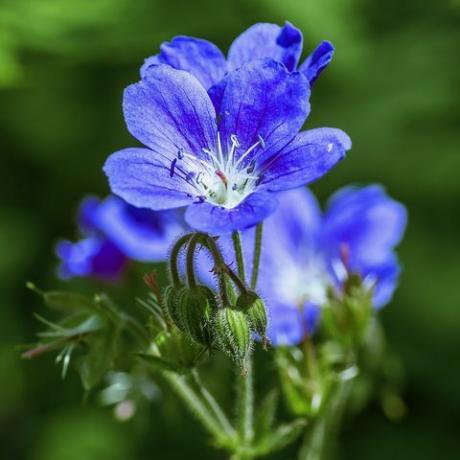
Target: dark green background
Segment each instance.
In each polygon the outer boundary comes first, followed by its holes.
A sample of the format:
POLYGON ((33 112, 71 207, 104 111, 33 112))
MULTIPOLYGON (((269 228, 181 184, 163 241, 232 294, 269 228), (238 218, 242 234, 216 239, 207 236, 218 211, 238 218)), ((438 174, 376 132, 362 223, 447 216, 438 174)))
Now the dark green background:
MULTIPOLYGON (((80 198, 88 192, 106 194, 108 189, 101 167, 107 155, 117 149, 135 144, 124 127, 120 104, 123 87, 136 80, 143 58, 156 52, 160 43, 179 33, 204 37, 226 49, 234 36, 256 21, 283 22, 286 18, 303 30, 307 52, 322 39, 328 38, 337 46, 334 61, 315 86, 308 126, 336 126, 348 131, 355 144, 347 159, 313 188, 323 200, 340 186, 352 183, 382 182, 393 197, 408 205, 410 226, 399 252, 405 268, 395 300, 382 314, 391 348, 402 357, 406 372, 407 417, 396 425, 387 421, 376 404, 347 424, 343 437, 342 459, 460 459, 460 238, 460 150, 458 133, 460 120, 460 0, 388 0, 384 2, 357 0, 162 1, 142 0, 1 0, 0 5, 0 300, 0 458, 15 460, 104 460, 177 459, 188 458, 224 458, 202 447, 202 432, 170 397, 144 410, 142 416, 126 424, 115 423, 109 410, 82 404, 82 391, 74 371, 62 382, 50 356, 31 362, 22 362, 14 345, 31 341, 38 326, 31 313, 43 309, 38 299, 23 287, 27 279, 47 288, 66 286, 55 279, 54 243, 59 236, 75 237, 73 215, 80 198)), ((226 395, 231 390, 222 378, 221 393, 226 395)), ((89 289, 87 284, 77 283, 78 288, 89 289)))

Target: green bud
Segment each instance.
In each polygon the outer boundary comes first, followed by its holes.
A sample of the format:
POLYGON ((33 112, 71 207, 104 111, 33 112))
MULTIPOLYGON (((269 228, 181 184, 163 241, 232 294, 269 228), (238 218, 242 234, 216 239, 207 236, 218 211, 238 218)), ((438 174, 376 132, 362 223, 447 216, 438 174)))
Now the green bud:
POLYGON ((179 304, 181 295, 183 291, 187 289, 184 285, 179 286, 171 285, 166 287, 163 294, 165 312, 171 319, 174 324, 181 330, 183 330, 183 327, 181 323, 181 318, 179 312, 179 304))
POLYGON ((231 359, 242 367, 244 366, 244 362, 250 350, 251 344, 251 333, 248 320, 246 314, 240 310, 228 307, 224 307, 217 311, 215 319, 215 332, 218 345, 221 350, 231 357, 231 359))
POLYGON ((198 285, 191 288, 187 288, 181 291, 178 310, 180 321, 184 332, 192 338, 196 342, 210 346, 213 341, 213 333, 211 321, 214 312, 217 308, 215 296, 211 289, 205 286, 198 285))
POLYGON ((260 337, 265 338, 267 325, 267 313, 262 299, 254 292, 249 291, 240 295, 237 301, 237 308, 243 311, 247 316, 250 322, 252 328, 260 337))

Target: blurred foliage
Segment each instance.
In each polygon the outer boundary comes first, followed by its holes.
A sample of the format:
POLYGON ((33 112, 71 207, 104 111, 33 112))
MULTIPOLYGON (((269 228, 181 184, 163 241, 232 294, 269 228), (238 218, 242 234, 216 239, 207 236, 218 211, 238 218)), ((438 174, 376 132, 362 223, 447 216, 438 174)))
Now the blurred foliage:
MULTIPOLYGON (((0 309, 0 446, 2 458, 36 460, 109 459, 147 459, 155 447, 163 459, 183 458, 184 445, 191 458, 220 458, 203 452, 198 428, 166 391, 162 403, 157 402, 124 425, 117 424, 109 410, 79 405, 82 397, 77 376, 70 371, 64 385, 51 358, 21 363, 15 344, 30 342, 37 325, 31 313, 42 310, 41 302, 23 286, 30 279, 47 288, 62 287, 90 292, 99 287, 80 281, 65 283, 56 281, 53 245, 59 236, 75 236, 73 214, 79 199, 88 192, 106 194, 108 190, 101 168, 106 155, 119 148, 135 144, 124 127, 120 104, 123 87, 136 79, 143 59, 157 50, 160 43, 178 33, 206 37, 226 49, 235 35, 256 21, 292 22, 304 31, 306 52, 324 37, 333 41, 337 49, 335 60, 316 84, 308 126, 339 126, 350 134, 355 145, 347 160, 312 188, 323 200, 340 186, 353 182, 383 182, 392 196, 409 206, 409 230, 400 252, 405 269, 395 300, 382 314, 389 345, 402 358, 406 371, 407 418, 395 425, 387 421, 376 404, 348 423, 343 440, 342 458, 403 459, 407 458, 430 459, 439 457, 439 445, 443 446, 442 458, 456 459, 460 450, 457 428, 460 424, 460 404, 458 355, 460 351, 460 295, 457 285, 460 274, 459 116, 460 88, 460 4, 458 0, 389 0, 385 2, 326 0, 263 0, 216 2, 208 0, 74 0, 1 0, 0 5, 0 140, 3 161, 0 173, 0 285, 2 305, 0 309)), ((126 283, 142 293, 140 275, 146 268, 133 268, 126 283)), ((223 365, 221 381, 212 383, 218 396, 226 397, 228 369, 223 365)), ((122 289, 108 286, 115 296, 123 297, 122 289)), ((270 366, 259 357, 261 371, 270 366)))

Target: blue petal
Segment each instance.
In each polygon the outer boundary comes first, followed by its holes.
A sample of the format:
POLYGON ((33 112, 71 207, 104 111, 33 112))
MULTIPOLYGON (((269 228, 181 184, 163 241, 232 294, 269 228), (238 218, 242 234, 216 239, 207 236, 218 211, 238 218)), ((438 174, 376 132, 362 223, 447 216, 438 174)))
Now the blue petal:
POLYGON ((158 262, 165 260, 170 246, 173 242, 185 229, 186 225, 182 224, 176 211, 160 211, 156 212, 146 209, 137 208, 128 204, 116 196, 112 196, 99 203, 93 218, 93 223, 96 228, 100 232, 120 249, 128 258, 140 261, 158 262))
POLYGON ((166 65, 160 65, 152 68, 143 80, 126 88, 124 95, 123 106, 126 124, 131 134, 148 147, 157 152, 174 156, 180 149, 192 155, 200 157, 207 157, 201 149, 205 148, 215 152, 216 132, 215 111, 207 92, 195 77, 187 72, 174 69, 166 65))
POLYGON ((326 68, 332 59, 335 51, 334 46, 328 41, 322 41, 315 49, 306 59, 299 69, 307 78, 311 86, 319 76, 322 71, 326 68))
POLYGON ((219 129, 224 147, 229 147, 232 142, 232 136, 236 136, 240 145, 236 152, 236 158, 240 157, 254 144, 259 143, 259 147, 244 157, 247 165, 256 157, 259 162, 279 151, 296 135, 306 119, 310 108, 308 100, 310 93, 309 85, 303 75, 297 72, 289 73, 283 65, 272 60, 265 60, 250 63, 233 72, 229 73, 220 86, 220 95, 217 99, 219 108, 218 117, 220 122, 219 129))
POLYGON ((97 229, 97 225, 95 221, 98 211, 100 203, 100 199, 94 196, 89 196, 84 198, 80 205, 78 212, 78 221, 79 227, 82 232, 87 234, 92 233, 97 229))
POLYGON ((401 271, 396 255, 394 253, 389 255, 387 261, 382 262, 378 265, 363 267, 363 274, 364 282, 373 285, 374 294, 373 299, 374 306, 379 309, 388 304, 391 300, 398 283, 399 276, 401 271))
MULTIPOLYGON (((270 336, 276 344, 297 344, 304 338, 305 333, 312 334, 318 315, 318 307, 309 302, 305 302, 304 295, 298 292, 297 282, 303 280, 307 283, 305 267, 316 260, 315 255, 319 235, 321 228, 321 212, 318 204, 313 194, 306 189, 296 189, 278 195, 279 205, 277 209, 267 220, 265 224, 262 245, 262 255, 259 276, 258 291, 265 301, 270 314, 271 325, 270 336), (299 306, 303 306, 304 317, 299 310, 299 306)), ((249 263, 252 257, 252 244, 246 245, 246 235, 252 231, 244 231, 243 236, 246 258, 249 263)))
POLYGON ((277 308, 268 308, 269 319, 267 331, 267 334, 273 346, 294 346, 299 344, 304 337, 304 332, 302 329, 302 317, 301 313, 298 309, 289 307, 278 306, 277 308))
POLYGON ((277 203, 276 199, 273 194, 256 192, 251 194, 235 207, 230 209, 215 205, 208 202, 197 203, 188 207, 185 216, 186 221, 189 225, 197 230, 216 235, 252 227, 266 218, 275 210, 277 203))
POLYGON ((321 211, 318 203, 314 195, 307 188, 298 188, 278 195, 279 204, 277 209, 267 220, 267 224, 265 228, 264 244, 270 249, 265 254, 268 264, 274 263, 272 270, 275 272, 279 266, 281 258, 302 264, 306 254, 310 254, 316 250, 317 241, 321 226, 322 220, 321 211))
POLYGON ((406 226, 407 214, 404 206, 388 197, 382 187, 377 185, 372 185, 363 188, 353 187, 347 187, 338 192, 331 198, 328 209, 325 215, 324 241, 329 251, 338 253, 341 245, 346 245, 350 253, 350 263, 358 269, 360 264, 377 264, 381 261, 385 262, 396 245, 400 242, 406 226))
POLYGON ((239 68, 246 63, 259 59, 269 58, 283 63, 289 71, 295 70, 302 50, 302 35, 299 29, 295 28, 292 24, 286 22, 283 28, 275 24, 263 23, 256 24, 252 26, 235 39, 229 50, 228 58, 229 66, 233 69, 239 68))
POLYGON ((104 166, 104 171, 108 178, 112 192, 121 197, 130 204, 137 207, 155 210, 162 210, 186 206, 192 202, 196 190, 187 181, 179 165, 175 166, 174 160, 147 149, 137 148, 128 148, 112 154, 107 160, 104 166))
MULTIPOLYGON (((375 305, 379 307, 390 301, 399 273, 399 268, 394 251, 395 246, 400 242, 406 226, 407 214, 404 206, 388 197, 383 188, 376 185, 360 188, 348 187, 340 191, 332 197, 325 219, 321 245, 330 262, 332 268, 341 257, 341 251, 346 250, 347 258, 346 262, 351 270, 360 273, 365 281, 375 285, 375 305)), ((332 275, 337 273, 332 269, 332 275)))
POLYGON ((195 76, 206 89, 218 82, 223 78, 227 70, 227 64, 224 56, 220 50, 213 44, 205 40, 191 37, 179 36, 174 38, 171 42, 167 42, 161 45, 160 52, 157 56, 153 56, 147 59, 141 69, 141 74, 142 78, 148 78, 150 72, 153 66, 160 64, 165 64, 179 70, 183 70, 188 72, 195 76))
POLYGON ((263 171, 260 185, 271 191, 280 191, 295 188, 312 182, 323 176, 345 156, 346 151, 351 148, 351 140, 342 130, 330 128, 319 128, 302 132, 289 144, 281 151, 273 157, 268 159, 261 167, 263 171))
POLYGON ((125 257, 112 243, 105 239, 92 236, 74 243, 67 241, 60 241, 56 247, 56 254, 60 258, 61 262, 58 273, 61 278, 66 279, 74 277, 95 277, 108 280, 114 280, 119 277, 127 261, 125 257))
POLYGON ((299 344, 307 337, 313 334, 319 320, 321 311, 319 307, 313 304, 305 304, 302 309, 290 306, 282 305, 278 305, 269 309, 269 324, 267 330, 267 334, 273 346, 294 346, 299 344))

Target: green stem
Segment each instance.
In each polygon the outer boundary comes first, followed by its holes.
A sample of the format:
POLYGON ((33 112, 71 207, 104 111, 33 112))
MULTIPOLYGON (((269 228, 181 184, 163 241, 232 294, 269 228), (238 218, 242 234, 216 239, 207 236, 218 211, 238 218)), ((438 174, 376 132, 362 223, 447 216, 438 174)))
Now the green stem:
POLYGON ((239 231, 234 231, 232 235, 233 242, 235 255, 237 263, 238 273, 239 278, 245 283, 245 274, 244 259, 242 247, 241 237, 239 231))
POLYGON ((228 296, 228 289, 226 276, 227 268, 225 261, 214 239, 206 235, 206 238, 203 243, 205 247, 209 250, 213 258, 214 263, 216 272, 218 278, 219 290, 222 303, 224 306, 228 306, 230 303, 228 296))
POLYGON ((193 235, 191 239, 187 249, 186 262, 186 268, 188 285, 192 288, 196 287, 196 279, 194 269, 195 250, 199 243, 202 238, 202 235, 197 233, 197 234, 193 235))
POLYGON ((201 399, 186 381, 185 377, 172 372, 163 372, 164 377, 174 389, 179 396, 218 444, 223 445, 228 443, 228 436, 222 431, 218 422, 211 414, 201 399))
POLYGON ((253 370, 252 354, 251 351, 248 355, 246 362, 246 375, 237 374, 238 391, 237 395, 238 401, 238 429, 242 445, 241 447, 246 448, 250 447, 254 436, 253 420, 254 416, 253 370))
POLYGON ((198 373, 195 368, 192 372, 192 376, 194 380, 196 386, 199 391, 209 407, 213 414, 223 430, 229 438, 235 438, 236 434, 235 430, 220 406, 212 395, 202 383, 198 373))
POLYGON ((181 237, 174 245, 170 255, 169 262, 169 268, 171 279, 174 285, 178 287, 181 283, 180 276, 178 268, 177 260, 180 252, 183 246, 187 244, 191 238, 192 238, 193 234, 188 234, 181 237))
POLYGON ((253 262, 251 280, 251 289, 255 289, 257 285, 258 276, 261 253, 262 240, 263 232, 263 223, 259 223, 256 228, 254 247, 253 262))
POLYGON ((301 448, 299 452, 298 460, 324 460, 326 455, 334 444, 339 430, 349 397, 353 383, 353 379, 345 381, 341 380, 337 382, 335 387, 327 402, 327 406, 314 422, 308 426, 304 438, 301 448))

